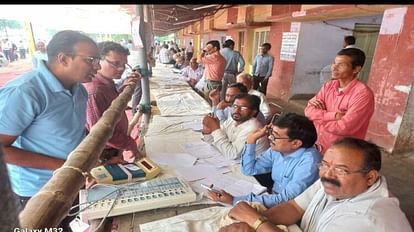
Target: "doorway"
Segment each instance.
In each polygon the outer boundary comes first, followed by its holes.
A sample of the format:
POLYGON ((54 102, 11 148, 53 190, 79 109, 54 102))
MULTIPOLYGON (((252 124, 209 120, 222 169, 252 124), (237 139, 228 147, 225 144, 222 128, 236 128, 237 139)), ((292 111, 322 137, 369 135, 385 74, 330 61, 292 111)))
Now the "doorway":
POLYGON ((361 71, 359 75, 359 79, 365 83, 369 82, 368 81, 369 75, 371 68, 372 61, 375 50, 376 44, 380 29, 380 24, 364 24, 356 23, 355 26, 353 35, 356 39, 356 46, 361 49, 365 52, 366 58, 364 66, 361 71))

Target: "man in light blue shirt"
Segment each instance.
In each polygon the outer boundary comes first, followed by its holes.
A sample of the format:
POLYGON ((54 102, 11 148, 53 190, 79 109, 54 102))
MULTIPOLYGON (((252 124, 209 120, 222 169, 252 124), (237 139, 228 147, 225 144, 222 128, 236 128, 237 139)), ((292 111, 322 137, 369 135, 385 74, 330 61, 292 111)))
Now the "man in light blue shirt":
POLYGON ((222 190, 220 194, 215 194, 209 191, 209 196, 214 200, 230 204, 234 204, 241 200, 261 203, 268 208, 287 201, 296 197, 317 180, 319 176, 318 164, 322 158, 320 153, 314 148, 314 144, 317 138, 316 130, 312 122, 306 117, 292 113, 287 113, 273 119, 272 124, 250 134, 247 138, 246 144, 241 156, 242 160, 242 173, 249 176, 267 173, 271 172, 274 183, 271 194, 256 195, 252 193, 248 195, 234 197, 222 190), (259 156, 256 157, 255 148, 257 139, 267 135, 271 145, 271 147, 259 156))
POLYGON ((17 196, 19 211, 24 208, 28 200, 40 190, 51 178, 54 170, 62 166, 71 151, 75 149, 85 136, 86 107, 88 95, 81 83, 90 82, 100 67, 99 63, 100 59, 96 43, 84 34, 75 31, 65 30, 54 35, 48 46, 48 62, 41 61, 38 69, 25 74, 18 78, 11 81, 0 89, 0 142, 4 144, 5 160, 8 165, 8 169, 13 191, 17 196))
POLYGON ((244 71, 245 62, 242 56, 239 51, 234 51, 234 48, 235 44, 233 40, 229 39, 223 43, 223 47, 220 51, 221 55, 225 58, 226 62, 225 70, 224 75, 222 81, 223 84, 220 96, 220 99, 224 99, 227 87, 229 85, 233 83, 236 83, 236 76, 240 73, 244 71))
POLYGON ((268 54, 268 52, 271 48, 271 44, 267 43, 265 43, 260 47, 261 51, 255 58, 253 64, 253 89, 258 90, 266 95, 268 81, 272 73, 274 61, 274 57, 268 54))
POLYGON ((48 59, 48 58, 46 50, 46 46, 44 42, 40 41, 36 43, 36 47, 37 49, 35 53, 33 54, 32 63, 32 69, 35 70, 39 68, 40 66, 41 61, 47 61, 48 59))

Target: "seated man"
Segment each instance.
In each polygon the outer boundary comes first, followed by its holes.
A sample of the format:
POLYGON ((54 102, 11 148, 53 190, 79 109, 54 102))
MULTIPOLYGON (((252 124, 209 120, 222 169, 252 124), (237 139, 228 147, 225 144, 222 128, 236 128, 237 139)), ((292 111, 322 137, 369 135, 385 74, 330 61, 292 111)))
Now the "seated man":
MULTIPOLYGON (((211 144, 224 156, 229 159, 239 159, 248 135, 248 134, 260 128, 261 126, 259 122, 255 117, 259 111, 259 99, 255 96, 244 93, 240 93, 234 97, 231 116, 220 126, 219 120, 211 115, 205 116, 203 120, 203 128, 202 132, 204 136, 204 141, 205 141, 211 144)), ((259 155, 269 147, 268 142, 266 138, 262 138, 257 141, 256 151, 259 155)))
POLYGON ((304 231, 333 231, 337 232, 346 231, 403 231, 412 232, 411 228, 406 217, 399 207, 398 199, 390 195, 385 177, 380 175, 381 161, 381 153, 376 145, 357 138, 347 137, 337 141, 327 150, 319 167, 320 180, 317 181, 300 195, 294 199, 282 204, 275 206, 261 214, 243 202, 238 204, 229 212, 229 216, 241 222, 221 228, 220 232, 241 231, 258 231, 262 232, 271 231, 281 231, 274 225, 291 225, 301 220, 300 228, 304 231))
MULTIPOLYGON (((220 95, 220 90, 218 89, 212 90, 209 95, 209 97, 212 102, 212 112, 214 112, 214 116, 216 116, 220 121, 220 123, 222 123, 230 117, 231 117, 231 103, 235 95, 239 93, 247 93, 247 89, 243 84, 239 83, 234 83, 229 85, 228 86, 226 92, 225 98, 221 101, 219 101, 220 95)), ((259 110, 257 117, 257 118, 262 125, 265 125, 265 119, 262 113, 259 110)))
POLYGON ((181 70, 181 75, 186 82, 193 88, 195 88, 196 83, 202 78, 203 73, 203 69, 197 62, 197 58, 192 58, 190 61, 190 65, 185 67, 181 70))
POLYGON ((261 92, 252 88, 253 86, 253 82, 252 77, 250 74, 246 73, 240 73, 236 78, 236 82, 238 83, 242 83, 247 89, 249 94, 258 96, 260 98, 261 102, 260 106, 260 110, 263 114, 266 121, 266 122, 270 121, 271 117, 271 112, 270 107, 266 99, 265 95, 261 92))
POLYGON ((262 203, 265 207, 269 208, 275 205, 285 202, 296 197, 319 178, 317 166, 321 159, 321 154, 314 148, 314 144, 317 138, 316 130, 312 122, 306 117, 292 113, 286 113, 273 120, 271 124, 249 134, 246 144, 241 156, 242 162, 242 173, 248 176, 272 172, 272 178, 274 182, 272 194, 255 196, 252 192, 248 195, 234 197, 222 190, 219 195, 209 191, 209 196, 214 200, 230 204, 234 204, 239 201, 243 200, 262 203), (256 156, 255 149, 257 140, 266 136, 269 138, 271 147, 259 156, 256 156))

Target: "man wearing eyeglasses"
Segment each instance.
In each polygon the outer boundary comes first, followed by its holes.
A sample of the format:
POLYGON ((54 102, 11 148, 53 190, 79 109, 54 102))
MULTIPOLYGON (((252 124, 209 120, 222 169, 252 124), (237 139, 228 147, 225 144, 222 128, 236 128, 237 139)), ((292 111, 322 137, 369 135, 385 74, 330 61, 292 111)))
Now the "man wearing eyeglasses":
POLYGON ((215 194, 209 191, 209 196, 214 200, 230 204, 234 204, 239 201, 243 200, 251 202, 258 202, 269 208, 275 205, 285 202, 299 195, 319 178, 317 166, 321 159, 321 155, 314 147, 317 136, 315 127, 310 120, 303 116, 293 113, 286 113, 277 118, 275 117, 270 124, 249 134, 242 154, 241 170, 243 174, 250 176, 268 173, 271 172, 271 177, 274 183, 270 194, 262 195, 256 195, 252 193, 244 196, 233 196, 222 190, 220 194, 215 194), (257 140, 266 137, 270 140, 270 148, 262 153, 256 153, 255 149, 257 140))
MULTIPOLYGON (((88 92, 87 117, 86 127, 89 132, 93 125, 95 125, 105 111, 108 109, 112 102, 119 94, 113 81, 113 79, 120 79, 125 70, 127 63, 127 58, 129 54, 129 50, 118 43, 112 42, 100 42, 98 46, 101 58, 100 62, 101 68, 95 76, 92 82, 84 84, 88 92)), ((132 137, 127 134, 128 126, 128 120, 127 116, 124 112, 114 130, 113 135, 108 141, 104 150, 101 156, 101 161, 115 163, 127 161, 132 162, 137 158, 141 158, 142 156, 139 152, 136 143, 132 137)), ((125 87, 133 78, 138 78, 141 76, 136 71, 128 75, 128 78, 124 84, 125 87)))
POLYGON ((265 211, 261 214, 244 202, 239 203, 229 212, 229 216, 241 222, 221 228, 219 232, 244 231, 251 231, 254 226, 258 232, 282 231, 274 225, 291 225, 301 221, 300 227, 304 231, 333 231, 337 232, 346 231, 364 232, 369 231, 390 231, 413 232, 405 215, 399 207, 398 199, 392 196, 388 189, 385 177, 380 175, 381 161, 381 153, 376 145, 357 138, 347 137, 337 141, 328 149, 319 165, 320 180, 317 181, 296 198, 280 205, 275 206, 265 211))
MULTIPOLYGON (((86 119, 87 92, 81 83, 90 82, 100 68, 97 44, 90 38, 84 34, 74 31, 67 30, 56 33, 49 43, 47 51, 48 61, 39 61, 39 68, 11 81, 0 89, 0 142, 4 144, 5 160, 8 164, 8 170, 13 190, 16 195, 18 211, 23 210, 28 200, 40 190, 52 176, 53 171, 61 167, 67 158, 69 153, 76 148, 85 136, 84 126, 86 119)), ((62 231, 70 231, 64 227, 62 231)))
MULTIPOLYGON (((259 111, 260 99, 256 96, 245 93, 240 93, 235 95, 232 104, 231 117, 226 120, 221 126, 219 121, 220 120, 212 115, 208 115, 203 118, 203 127, 202 132, 204 136, 203 139, 214 146, 223 156, 229 159, 236 159, 240 158, 246 139, 249 133, 256 130, 261 127, 261 123, 256 118, 259 111)), ((258 140, 257 143, 256 150, 259 154, 267 149, 269 146, 267 139, 263 138, 258 140)))

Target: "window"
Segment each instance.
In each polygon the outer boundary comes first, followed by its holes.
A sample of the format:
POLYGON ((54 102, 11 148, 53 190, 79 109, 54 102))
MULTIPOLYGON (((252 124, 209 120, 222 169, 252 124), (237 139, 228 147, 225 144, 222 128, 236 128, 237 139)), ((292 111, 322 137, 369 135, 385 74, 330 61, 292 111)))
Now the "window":
POLYGON ((243 56, 245 48, 244 39, 245 32, 243 31, 239 31, 238 34, 238 41, 239 41, 238 46, 238 50, 243 56))
POLYGON ((264 29, 259 29, 255 30, 254 36, 254 40, 252 56, 252 60, 254 60, 255 56, 260 52, 260 47, 263 43, 268 42, 268 39, 270 28, 266 28, 264 29))

